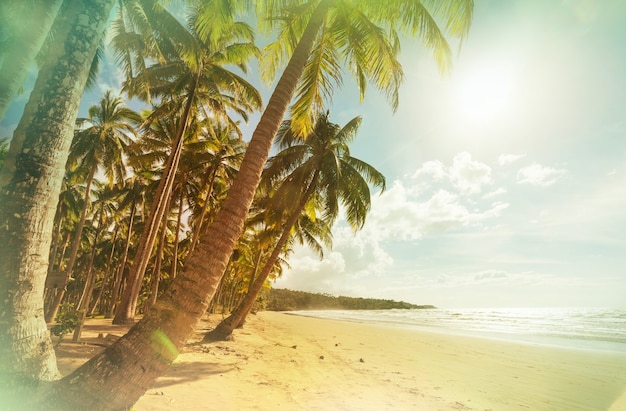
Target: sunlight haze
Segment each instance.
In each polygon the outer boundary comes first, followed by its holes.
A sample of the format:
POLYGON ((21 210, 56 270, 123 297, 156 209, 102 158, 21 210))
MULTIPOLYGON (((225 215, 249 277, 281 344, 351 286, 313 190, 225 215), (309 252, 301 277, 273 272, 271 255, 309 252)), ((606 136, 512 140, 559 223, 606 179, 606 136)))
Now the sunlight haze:
POLYGON ((474 26, 456 59, 452 74, 442 78, 424 50, 403 48, 403 60, 406 76, 398 111, 394 116, 382 97, 370 92, 362 106, 356 106, 350 90, 334 104, 335 119, 344 120, 361 113, 365 120, 352 152, 382 170, 388 178, 388 191, 375 198, 365 228, 355 235, 341 223, 335 230, 335 245, 322 262, 303 249, 290 260, 291 268, 275 286, 338 294, 385 297, 446 307, 561 306, 625 306, 626 276, 626 214, 626 152, 625 148, 626 126, 626 56, 623 51, 625 3, 618 1, 506 1, 476 1, 474 26))

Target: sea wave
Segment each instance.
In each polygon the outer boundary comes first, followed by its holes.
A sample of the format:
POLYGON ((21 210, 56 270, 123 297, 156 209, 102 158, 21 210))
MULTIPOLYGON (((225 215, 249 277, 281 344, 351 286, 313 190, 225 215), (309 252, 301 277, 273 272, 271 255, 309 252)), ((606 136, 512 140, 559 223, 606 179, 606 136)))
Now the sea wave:
POLYGON ((342 320, 364 322, 396 327, 417 328, 510 340, 521 342, 564 346, 574 348, 617 351, 626 353, 626 310, 619 310, 608 308, 472 308, 470 309, 429 309, 407 310, 329 310, 301 311, 296 314, 342 320))

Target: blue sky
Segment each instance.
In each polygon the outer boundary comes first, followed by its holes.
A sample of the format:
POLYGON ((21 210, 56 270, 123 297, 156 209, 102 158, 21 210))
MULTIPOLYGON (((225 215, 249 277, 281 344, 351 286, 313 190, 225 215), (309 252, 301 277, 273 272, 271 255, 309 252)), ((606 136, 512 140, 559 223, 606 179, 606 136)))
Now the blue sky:
MULTIPOLYGON (((290 267, 275 286, 336 294, 397 299, 446 307, 551 306, 626 306, 626 77, 626 55, 624 51, 626 3, 620 0, 510 0, 476 0, 474 25, 455 61, 453 72, 442 79, 431 57, 416 42, 403 43, 402 61, 406 77, 397 113, 371 88, 362 105, 350 80, 336 96, 331 112, 333 121, 342 125, 359 114, 364 120, 351 154, 372 164, 387 176, 388 190, 375 198, 365 228, 356 235, 340 220, 334 230, 334 246, 321 261, 305 249, 299 249, 290 260, 290 267)), ((106 62, 97 88, 86 97, 82 110, 92 104, 109 88, 119 88, 120 74, 113 64, 106 62)), ((19 119, 19 106, 28 96, 24 93, 0 125, 0 136, 7 136, 19 119)))
POLYGON ((359 114, 364 120, 352 154, 371 163, 388 177, 388 190, 373 200, 372 210, 364 229, 356 236, 341 222, 335 229, 335 246, 321 262, 303 249, 290 259, 292 270, 286 272, 276 286, 340 294, 392 298, 445 307, 549 306, 626 306, 626 78, 626 55, 624 51, 626 3, 622 1, 499 1, 477 0, 472 30, 456 60, 452 74, 442 79, 429 55, 416 44, 403 45, 403 60, 406 76, 398 111, 394 116, 382 97, 370 92, 363 105, 355 105, 356 95, 346 90, 333 105, 334 120, 342 124, 359 114))

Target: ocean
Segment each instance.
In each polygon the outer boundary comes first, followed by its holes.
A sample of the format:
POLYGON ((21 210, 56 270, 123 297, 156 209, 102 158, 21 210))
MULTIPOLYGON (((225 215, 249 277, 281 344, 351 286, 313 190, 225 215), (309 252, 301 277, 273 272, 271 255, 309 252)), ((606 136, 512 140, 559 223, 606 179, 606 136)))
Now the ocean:
POLYGON ((570 348, 610 351, 626 353, 626 310, 620 310, 604 308, 474 308, 468 309, 356 310, 314 310, 293 312, 293 314, 323 318, 374 324, 392 327, 409 328, 512 341, 524 343, 548 345, 570 348))

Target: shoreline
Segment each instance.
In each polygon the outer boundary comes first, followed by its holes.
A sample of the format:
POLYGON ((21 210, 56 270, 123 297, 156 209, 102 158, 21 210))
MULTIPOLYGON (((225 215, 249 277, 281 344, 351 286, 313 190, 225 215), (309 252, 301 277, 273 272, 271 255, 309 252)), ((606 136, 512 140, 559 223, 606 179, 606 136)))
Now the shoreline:
POLYGON ((403 321, 380 320, 376 319, 326 315, 322 314, 326 310, 296 311, 282 312, 285 314, 313 318, 325 319, 397 329, 413 330, 419 332, 441 334, 462 337, 476 338, 535 346, 597 352, 606 352, 626 355, 626 342, 620 339, 604 339, 600 337, 584 337, 576 335, 571 336, 518 333, 507 331, 503 331, 456 328, 451 325, 434 325, 414 323, 403 321))
MULTIPOLYGON (((331 410, 423 410, 448 411, 523 410, 620 411, 626 409, 626 354, 573 350, 446 334, 270 312, 262 312, 250 318, 244 329, 235 330, 235 341, 204 344, 199 342, 203 333, 217 324, 217 317, 202 321, 195 336, 165 375, 159 378, 133 408, 138 411, 175 410, 331 410)), ((59 363, 66 363, 71 359, 60 356, 59 363)), ((68 343, 62 350, 71 350, 73 345, 68 343)), ((97 326, 89 331, 97 333, 97 326)))

